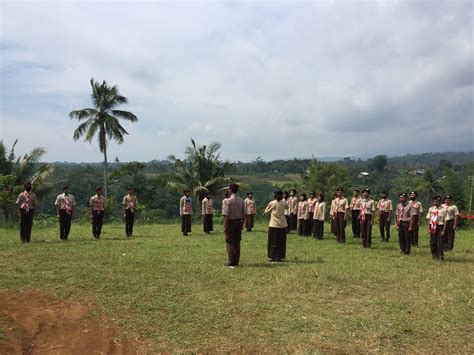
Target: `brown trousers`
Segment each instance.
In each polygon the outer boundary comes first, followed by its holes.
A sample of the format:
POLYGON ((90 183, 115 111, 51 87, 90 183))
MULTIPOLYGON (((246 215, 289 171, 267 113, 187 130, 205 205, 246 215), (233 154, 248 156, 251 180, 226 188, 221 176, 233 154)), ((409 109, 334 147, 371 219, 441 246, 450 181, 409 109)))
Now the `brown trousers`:
POLYGON ((455 233, 454 226, 454 220, 450 220, 446 221, 446 231, 445 235, 443 239, 443 246, 444 250, 452 250, 454 246, 455 233))
POLYGON ((442 260, 444 259, 443 250, 443 238, 441 237, 441 233, 443 229, 443 225, 437 225, 434 234, 432 231, 430 234, 430 247, 431 253, 433 258, 436 258, 442 260))
POLYGON ((381 212, 379 215, 379 229, 382 240, 384 240, 388 241, 390 238, 390 227, 389 212, 381 212))
POLYGON ((400 251, 406 254, 410 254, 411 246, 411 238, 412 234, 413 233, 409 232, 409 228, 410 222, 406 221, 400 221, 398 232, 400 251))
POLYGON ((418 246, 419 236, 419 224, 418 226, 419 220, 420 215, 416 215, 412 218, 414 218, 413 227, 412 231, 410 232, 411 236, 411 244, 414 246, 418 246))
POLYGON ((248 231, 250 232, 254 226, 254 216, 256 215, 251 214, 250 215, 246 215, 245 225, 247 230, 248 231))
POLYGON ((187 236, 191 231, 191 215, 187 214, 189 215, 182 215, 181 218, 181 230, 183 234, 183 235, 187 236))
POLYGON ((343 212, 338 212, 335 217, 336 217, 334 221, 335 225, 335 229, 337 242, 344 243, 345 243, 346 239, 345 233, 346 223, 344 220, 345 213, 343 212))
POLYGON ((31 233, 33 221, 34 211, 35 210, 31 209, 27 211, 25 209, 21 209, 20 212, 20 238, 22 243, 29 243, 31 239, 31 233))
POLYGON ((228 254, 228 259, 229 265, 234 266, 239 265, 240 257, 240 246, 242 229, 242 225, 243 221, 239 219, 229 221, 225 236, 227 252, 228 254))
POLYGON ((268 258, 274 261, 285 259, 286 255, 286 228, 277 228, 269 227, 268 234, 268 243, 267 247, 268 253, 268 258))
POLYGON ((364 248, 368 248, 371 247, 372 235, 372 224, 371 224, 373 215, 367 214, 365 216, 365 221, 360 220, 361 226, 361 234, 362 244, 364 248))
POLYGON ((203 217, 203 229, 206 234, 212 231, 213 231, 213 214, 205 214, 203 217))

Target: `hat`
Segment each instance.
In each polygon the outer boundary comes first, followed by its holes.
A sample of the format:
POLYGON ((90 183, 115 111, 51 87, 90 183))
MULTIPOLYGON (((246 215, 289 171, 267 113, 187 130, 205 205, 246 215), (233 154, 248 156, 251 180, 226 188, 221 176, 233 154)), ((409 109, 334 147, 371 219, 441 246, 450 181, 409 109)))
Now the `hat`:
POLYGON ((410 192, 410 195, 413 194, 416 196, 417 196, 417 192, 415 191, 410 192))
POLYGON ((315 197, 316 193, 313 191, 312 191, 308 194, 310 195, 314 195, 315 197))
POLYGON ((443 198, 446 200, 447 199, 451 199, 449 200, 453 199, 452 195, 447 195, 443 198))
POLYGON ((399 197, 407 197, 407 193, 401 193, 400 192, 399 197))
POLYGON ((370 194, 370 192, 371 194, 370 189, 367 188, 363 190, 363 193, 366 192, 370 194))
POLYGON ((437 200, 441 200, 441 196, 439 195, 435 195, 432 199, 433 201, 437 200))
POLYGON ((248 193, 247 191, 247 196, 251 194, 253 195, 253 192, 249 191, 248 193))
POLYGON ((336 192, 343 192, 344 191, 342 187, 338 187, 336 190, 336 192))
MULTIPOLYGON (((355 192, 359 193, 361 191, 358 189, 354 189, 353 192, 355 192)), ((337 191, 337 190, 336 189, 336 191, 337 191)))

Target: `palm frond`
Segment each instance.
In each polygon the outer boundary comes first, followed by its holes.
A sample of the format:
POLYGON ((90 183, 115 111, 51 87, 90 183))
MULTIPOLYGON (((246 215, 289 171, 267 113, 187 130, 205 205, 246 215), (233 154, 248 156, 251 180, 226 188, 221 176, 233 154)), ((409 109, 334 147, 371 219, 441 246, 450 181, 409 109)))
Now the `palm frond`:
POLYGON ((138 119, 133 113, 127 111, 119 110, 112 110, 111 112, 113 116, 117 116, 118 117, 126 120, 131 122, 135 122, 139 120, 138 119))

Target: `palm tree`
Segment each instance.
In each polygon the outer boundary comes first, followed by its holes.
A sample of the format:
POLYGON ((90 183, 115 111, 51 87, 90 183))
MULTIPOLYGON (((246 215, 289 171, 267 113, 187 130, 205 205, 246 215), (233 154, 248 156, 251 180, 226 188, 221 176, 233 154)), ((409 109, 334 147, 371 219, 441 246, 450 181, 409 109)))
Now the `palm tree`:
POLYGON ((185 152, 186 159, 181 160, 172 155, 167 158, 175 164, 175 171, 169 174, 169 179, 168 186, 180 192, 188 189, 192 195, 202 200, 206 192, 213 194, 221 192, 232 182, 240 182, 237 178, 224 176, 233 169, 233 165, 229 162, 222 162, 220 159, 220 153, 218 152, 221 147, 220 143, 212 143, 208 146, 204 145, 200 147, 196 145, 195 141, 191 138, 192 146, 186 147, 185 152))
POLYGON ((91 142, 97 132, 99 148, 104 156, 104 193, 107 197, 107 176, 108 172, 107 153, 108 140, 114 140, 120 144, 124 143, 124 135, 129 134, 120 123, 119 118, 131 122, 135 122, 139 119, 133 113, 126 111, 115 109, 118 105, 127 103, 128 99, 120 94, 117 86, 109 87, 105 80, 100 84, 92 78, 90 82, 92 89, 91 97, 94 108, 87 108, 71 111, 69 115, 71 119, 77 119, 79 122, 84 121, 75 130, 73 137, 76 141, 85 135, 85 141, 91 142))
POLYGON ((14 210, 12 207, 14 204, 16 195, 26 182, 31 182, 37 190, 43 188, 45 180, 53 170, 52 165, 39 163, 46 150, 42 148, 34 148, 31 152, 27 153, 22 156, 16 156, 15 149, 18 140, 15 140, 9 152, 3 141, 0 141, 0 203, 3 214, 6 221, 10 220, 14 215, 14 210))
POLYGON ((427 169, 425 174, 423 178, 423 180, 421 184, 422 192, 424 193, 425 197, 425 203, 428 205, 431 197, 435 195, 443 193, 444 191, 443 185, 442 185, 440 180, 436 178, 436 177, 433 172, 429 169, 427 169))

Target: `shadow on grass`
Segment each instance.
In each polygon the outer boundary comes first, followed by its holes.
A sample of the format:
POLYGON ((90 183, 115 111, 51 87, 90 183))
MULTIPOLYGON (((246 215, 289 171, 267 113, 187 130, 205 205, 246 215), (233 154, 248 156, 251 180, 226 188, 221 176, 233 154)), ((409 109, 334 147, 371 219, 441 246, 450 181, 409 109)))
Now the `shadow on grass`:
POLYGON ((474 261, 472 258, 451 257, 449 257, 451 256, 445 254, 444 262, 449 263, 461 263, 459 264, 466 263, 473 263, 474 261))
POLYGON ((263 268, 269 268, 287 266, 291 264, 320 264, 326 262, 321 258, 319 257, 314 260, 302 260, 296 259, 290 260, 286 260, 279 262, 273 263, 269 262, 253 263, 246 264, 244 265, 248 267, 263 268))

